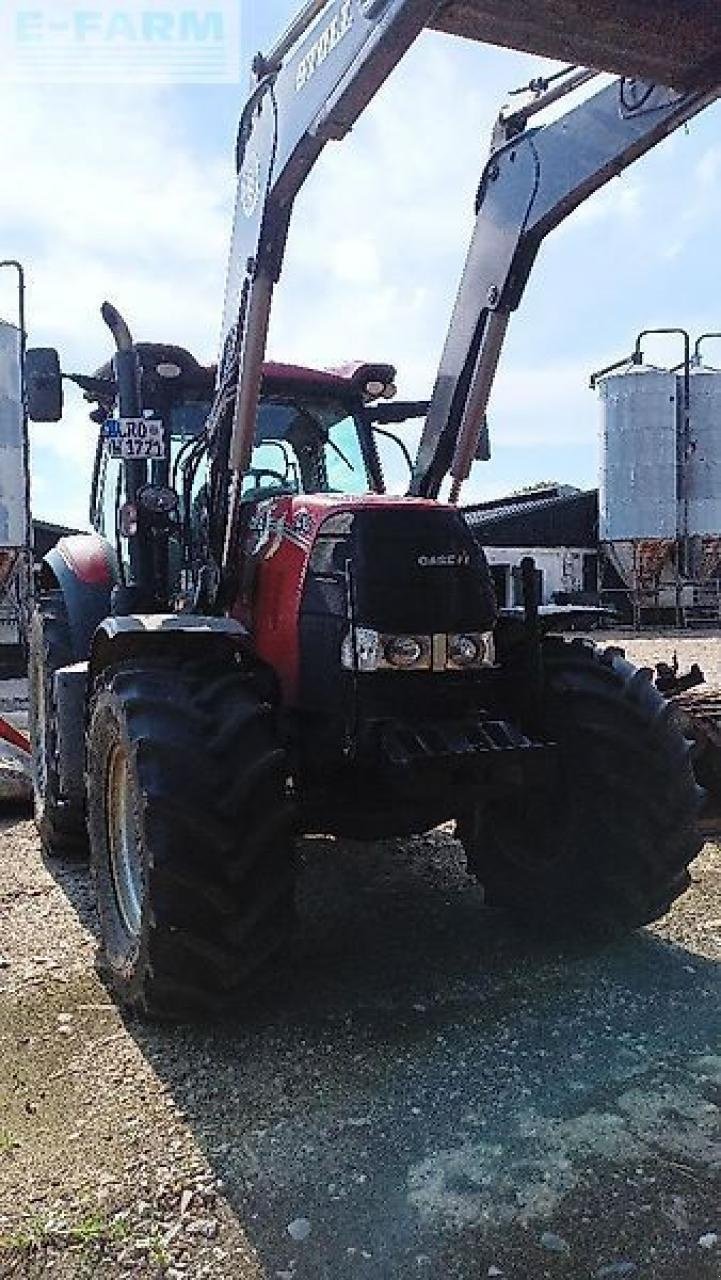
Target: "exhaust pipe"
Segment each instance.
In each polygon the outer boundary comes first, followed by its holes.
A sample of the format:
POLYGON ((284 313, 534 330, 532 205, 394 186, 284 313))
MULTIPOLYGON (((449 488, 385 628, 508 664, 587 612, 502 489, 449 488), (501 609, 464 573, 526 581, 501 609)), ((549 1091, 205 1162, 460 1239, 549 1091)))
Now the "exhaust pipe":
POLYGON ((117 309, 107 301, 102 304, 101 312, 102 318, 112 333, 118 352, 131 350, 134 344, 128 324, 117 309))

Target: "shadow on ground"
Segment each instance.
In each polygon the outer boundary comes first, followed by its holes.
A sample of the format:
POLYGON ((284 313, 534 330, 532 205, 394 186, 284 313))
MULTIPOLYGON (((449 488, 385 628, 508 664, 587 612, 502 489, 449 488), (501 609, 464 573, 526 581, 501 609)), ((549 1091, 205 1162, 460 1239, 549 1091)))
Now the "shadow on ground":
MULTIPOLYGON (((721 1275, 721 1247, 703 1247, 721 1227, 721 968, 710 961, 644 933, 602 952, 560 950, 528 942, 485 908, 454 841, 441 835, 372 849, 324 840, 306 841, 301 891, 302 931, 288 981, 243 1023, 206 1028, 162 1028, 129 1023, 131 1034, 184 1113, 269 1277, 339 1280, 344 1277, 564 1277, 637 1275, 645 1280, 700 1280, 721 1275)), ((85 918, 90 906, 76 871, 58 873, 85 918)))

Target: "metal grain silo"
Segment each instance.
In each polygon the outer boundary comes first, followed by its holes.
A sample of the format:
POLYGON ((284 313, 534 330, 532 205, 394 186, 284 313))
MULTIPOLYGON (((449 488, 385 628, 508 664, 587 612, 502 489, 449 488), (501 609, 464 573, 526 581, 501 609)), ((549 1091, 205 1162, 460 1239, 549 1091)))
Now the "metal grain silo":
POLYGON ((704 366, 697 366, 691 371, 689 429, 685 455, 683 492, 683 533, 689 537, 719 537, 721 533, 721 371, 704 366))
POLYGON ((721 333, 706 334, 698 340, 693 358, 688 331, 668 328, 642 331, 631 356, 593 375, 591 382, 600 389, 602 411, 599 524, 602 562, 604 588, 623 604, 625 596, 638 626, 646 616, 657 620, 672 612, 677 622, 721 622, 721 371, 701 364, 701 345, 710 338, 721 339, 721 333), (652 335, 683 340, 684 360, 671 371, 644 364, 641 342, 652 335))
POLYGON ((606 543, 619 543, 653 539, 666 540, 675 539, 677 531, 677 492, 679 384, 675 373, 650 366, 633 364, 624 371, 604 377, 599 383, 601 402, 601 441, 599 519, 600 540, 606 543))

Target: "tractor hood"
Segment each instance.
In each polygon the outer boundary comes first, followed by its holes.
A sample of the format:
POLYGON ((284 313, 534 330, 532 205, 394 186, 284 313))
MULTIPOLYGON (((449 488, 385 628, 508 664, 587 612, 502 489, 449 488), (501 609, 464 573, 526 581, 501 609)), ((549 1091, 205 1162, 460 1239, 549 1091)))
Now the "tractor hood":
POLYGON ((234 612, 236 619, 253 628, 256 652, 277 672, 287 703, 295 704, 299 693, 301 633, 305 629, 306 650, 320 656, 323 680, 338 666, 341 640, 351 622, 389 633, 433 633, 488 632, 496 622, 495 598, 485 557, 458 509, 433 502, 376 495, 358 497, 305 495, 298 497, 283 496, 259 503, 246 523, 243 538, 245 557, 258 568, 251 597, 239 600, 234 612))

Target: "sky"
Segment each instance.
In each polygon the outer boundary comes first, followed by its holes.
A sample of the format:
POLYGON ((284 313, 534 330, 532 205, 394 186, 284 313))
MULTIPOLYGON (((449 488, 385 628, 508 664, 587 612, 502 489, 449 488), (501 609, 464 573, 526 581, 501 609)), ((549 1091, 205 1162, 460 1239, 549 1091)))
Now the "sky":
MULTIPOLYGON (((0 207, 0 257, 19 257, 29 271, 28 322, 30 344, 58 346, 65 370, 91 371, 107 359, 111 351, 98 309, 107 296, 125 313, 138 339, 179 343, 207 362, 217 355, 235 184, 233 144, 247 84, 176 87, 16 84, 0 81, 0 164, 4 179, 0 207)), ((473 202, 494 119, 510 91, 550 65, 537 59, 427 32, 411 50, 347 140, 330 145, 297 203, 284 276, 277 298, 269 351, 273 358, 325 366, 359 358, 396 363, 401 394, 422 398, 431 389, 473 223, 473 202)), ((477 465, 463 495, 468 500, 491 497, 544 479, 591 487, 597 478, 597 402, 588 385, 588 373, 629 351, 640 328, 680 324, 695 333, 721 328, 718 228, 721 211, 720 107, 713 107, 595 197, 547 240, 522 306, 514 317, 490 408, 493 460, 477 465)), ((35 516, 84 527, 96 435, 79 397, 70 393, 62 424, 32 426, 33 503, 35 516)), ((298 9, 298 0, 244 0, 242 14, 243 63, 271 42, 298 9)), ((12 289, 0 282, 0 315, 12 317, 12 289)), ((658 341, 647 353, 660 362, 677 358, 658 341)))

